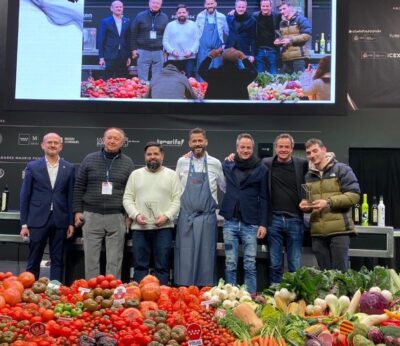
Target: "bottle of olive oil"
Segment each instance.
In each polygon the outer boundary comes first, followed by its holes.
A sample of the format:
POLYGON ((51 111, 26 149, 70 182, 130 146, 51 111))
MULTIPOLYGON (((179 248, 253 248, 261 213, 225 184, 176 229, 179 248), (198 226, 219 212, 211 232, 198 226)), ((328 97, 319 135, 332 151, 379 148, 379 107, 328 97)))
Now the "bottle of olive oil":
POLYGON ((369 222, 369 206, 367 200, 367 194, 363 194, 363 202, 361 206, 361 225, 364 226, 368 226, 369 222))

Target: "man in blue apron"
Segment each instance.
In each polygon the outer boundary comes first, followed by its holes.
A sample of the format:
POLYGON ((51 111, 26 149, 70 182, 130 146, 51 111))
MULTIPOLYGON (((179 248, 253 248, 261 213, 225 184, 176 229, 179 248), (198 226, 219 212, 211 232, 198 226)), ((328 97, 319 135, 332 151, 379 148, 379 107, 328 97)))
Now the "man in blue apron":
MULTIPOLYGON (((225 15, 217 11, 217 2, 214 0, 205 0, 204 5, 205 9, 197 15, 196 22, 199 28, 200 34, 200 38, 199 49, 197 55, 197 70, 204 59, 207 58, 211 50, 215 49, 222 48, 224 44, 224 35, 228 37, 229 31, 225 15)), ((215 68, 219 67, 222 63, 222 57, 214 58, 210 67, 215 68)))
POLYGON ((217 159, 207 154, 206 149, 208 143, 205 131, 199 128, 195 128, 189 132, 189 145, 192 151, 190 157, 183 157, 178 160, 176 171, 184 189, 181 199, 181 207, 178 220, 174 261, 174 280, 177 285, 184 285, 211 286, 215 284, 217 229, 217 219, 215 211, 217 206, 217 186, 225 192, 225 179, 223 174, 221 162, 217 159))

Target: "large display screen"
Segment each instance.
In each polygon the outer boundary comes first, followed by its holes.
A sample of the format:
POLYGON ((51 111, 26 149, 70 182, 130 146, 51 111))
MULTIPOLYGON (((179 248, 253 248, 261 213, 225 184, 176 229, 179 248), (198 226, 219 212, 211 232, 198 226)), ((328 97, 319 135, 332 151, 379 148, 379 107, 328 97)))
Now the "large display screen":
MULTIPOLYGON (((139 60, 131 57, 132 46, 127 47, 130 57, 123 75, 110 75, 105 62, 100 60, 105 43, 104 18, 111 16, 110 1, 78 0, 21 0, 9 2, 8 49, 8 72, 12 87, 8 92, 7 105, 14 108, 27 107, 33 102, 38 108, 95 111, 99 109, 134 113, 253 114, 337 114, 345 112, 345 29, 346 25, 344 5, 337 0, 292 0, 292 14, 297 18, 291 21, 282 19, 275 30, 270 27, 276 49, 277 61, 277 71, 271 71, 267 63, 264 69, 257 66, 257 56, 262 58, 258 35, 254 38, 255 50, 245 56, 256 58, 252 65, 258 69, 252 81, 246 87, 246 97, 239 99, 232 90, 235 86, 234 77, 228 74, 223 82, 218 84, 223 93, 223 98, 206 97, 216 80, 203 80, 196 69, 201 62, 197 62, 195 53, 193 73, 188 80, 196 97, 183 97, 151 98, 149 91, 152 81, 151 71, 147 81, 138 78, 139 60), (285 66, 294 66, 291 55, 286 52, 289 48, 296 54, 305 55, 293 56, 295 60, 304 60, 305 70, 291 71, 284 70, 285 66), (307 37, 301 41, 292 35, 293 29, 303 31, 294 34, 307 37), (277 42, 282 38, 289 38, 284 45, 277 42), (323 73, 315 76, 321 68, 324 60, 323 73)), ((204 1, 187 1, 187 20, 193 21, 200 46, 209 43, 211 35, 204 34, 204 24, 200 25, 197 17, 204 9, 204 1)), ((124 1, 122 28, 128 22, 129 39, 127 45, 133 43, 131 25, 138 13, 148 9, 149 1, 124 1)), ((181 24, 176 17, 176 8, 182 1, 164 0, 161 10, 168 15, 167 29, 174 22, 181 24)), ((221 1, 217 2, 217 12, 227 15, 235 9, 235 1, 221 1)), ((172 29, 168 32, 171 42, 164 43, 164 60, 171 59, 165 44, 180 44, 172 29)), ((260 9, 259 1, 248 0, 247 13, 251 16, 260 9)), ((274 12, 279 13, 280 0, 271 1, 274 12)), ((227 48, 232 34, 225 33, 222 39, 227 48)), ((149 32, 148 40, 159 34, 149 32)), ((237 11, 233 15, 234 20, 240 20, 237 11)), ((257 26, 256 36, 262 31, 257 26)), ((242 25, 233 23, 231 28, 242 25)), ((169 80, 167 88, 172 88, 169 80)))

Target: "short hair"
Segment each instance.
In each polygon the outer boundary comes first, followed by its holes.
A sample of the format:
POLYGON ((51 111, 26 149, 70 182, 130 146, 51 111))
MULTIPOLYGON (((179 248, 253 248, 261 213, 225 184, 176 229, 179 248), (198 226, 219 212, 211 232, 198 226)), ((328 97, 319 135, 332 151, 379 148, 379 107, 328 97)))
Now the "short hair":
POLYGON ((184 4, 178 4, 178 6, 176 8, 176 13, 179 9, 183 9, 182 8, 188 11, 188 9, 186 5, 184 4))
POLYGON ((275 147, 279 139, 289 139, 291 143, 291 147, 293 150, 294 146, 294 141, 293 137, 290 134, 284 133, 279 135, 275 138, 274 143, 274 147, 275 147))
POLYGON ((245 2, 247 6, 247 0, 235 0, 235 5, 239 2, 245 2))
POLYGON ((161 153, 163 153, 164 152, 163 147, 160 143, 154 141, 150 141, 149 143, 148 141, 144 149, 144 152, 146 152, 149 147, 157 147, 159 148, 161 153))
POLYGON ((277 5, 278 10, 281 6, 286 5, 290 7, 292 7, 293 6, 291 1, 289 0, 281 0, 281 3, 277 5))
POLYGON ((316 138, 312 138, 308 140, 307 140, 305 144, 305 147, 306 149, 313 145, 317 145, 321 148, 325 147, 324 142, 323 144, 322 140, 316 138))
POLYGON ((321 78, 323 76, 327 73, 331 71, 331 58, 330 56, 326 56, 322 58, 321 58, 318 64, 318 66, 313 78, 314 80, 317 79, 321 78))
POLYGON ((236 147, 239 143, 239 142, 242 138, 246 138, 251 140, 254 148, 255 144, 253 137, 248 133, 242 133, 238 135, 236 142, 236 147))
POLYGON ((261 3, 266 1, 270 3, 270 4, 272 8, 273 3, 272 5, 272 0, 260 0, 259 3, 261 7, 261 3))
POLYGON ((45 134, 42 139, 42 143, 44 143, 47 139, 47 137, 51 136, 55 136, 59 137, 60 141, 60 143, 63 143, 63 139, 62 138, 59 134, 54 132, 50 132, 50 133, 45 134))
POLYGON ((105 137, 107 132, 111 130, 115 130, 119 132, 120 132, 124 139, 126 136, 126 135, 123 129, 116 127, 111 127, 107 128, 104 132, 103 137, 105 137))
POLYGON ((199 127, 198 127, 191 129, 189 132, 189 140, 193 134, 201 134, 205 137, 203 138, 207 138, 206 133, 207 132, 203 129, 199 127))

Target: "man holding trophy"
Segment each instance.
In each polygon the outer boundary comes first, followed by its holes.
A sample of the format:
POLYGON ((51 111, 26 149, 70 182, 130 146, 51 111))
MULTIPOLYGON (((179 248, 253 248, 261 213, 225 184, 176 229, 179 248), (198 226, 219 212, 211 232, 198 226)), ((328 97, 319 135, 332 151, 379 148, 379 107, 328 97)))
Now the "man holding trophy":
POLYGON ((155 275, 163 286, 169 283, 172 248, 174 221, 178 214, 180 207, 181 185, 177 174, 172 170, 162 165, 164 157, 162 146, 156 142, 148 142, 145 147, 144 153, 146 166, 131 173, 126 186, 123 201, 124 207, 128 215, 133 221, 131 227, 133 231, 132 239, 133 243, 132 250, 133 254, 134 280, 138 282, 149 273, 150 256, 153 255, 155 275))

